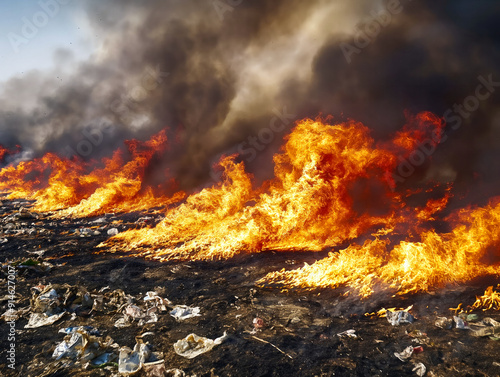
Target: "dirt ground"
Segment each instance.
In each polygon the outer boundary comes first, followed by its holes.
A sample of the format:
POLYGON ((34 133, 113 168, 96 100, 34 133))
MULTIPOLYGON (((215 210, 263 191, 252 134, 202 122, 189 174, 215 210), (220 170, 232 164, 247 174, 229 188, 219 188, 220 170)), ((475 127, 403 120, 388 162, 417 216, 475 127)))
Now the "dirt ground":
MULTIPOLYGON (((325 255, 320 253, 265 253, 239 256, 228 261, 196 262, 160 262, 127 257, 127 254, 96 253, 98 244, 109 237, 106 231, 114 227, 120 231, 154 224, 162 219, 159 213, 138 213, 77 220, 53 220, 46 214, 38 214, 38 219, 19 210, 30 203, 0 199, 0 259, 3 265, 0 280, 0 309, 3 314, 8 308, 7 284, 8 264, 32 259, 32 266, 17 267, 16 286, 16 308, 29 307, 34 286, 50 284, 55 287, 82 287, 89 292, 96 292, 107 286, 109 292, 121 289, 140 303, 147 291, 156 291, 175 305, 196 306, 200 308, 200 316, 177 322, 168 312, 159 313, 157 322, 118 328, 113 325, 122 315, 121 311, 94 312, 87 310, 75 310, 51 325, 25 330, 30 314, 26 312, 16 321, 15 370, 8 367, 9 325, 4 321, 0 322, 0 374, 7 376, 112 376, 118 373, 116 365, 99 368, 86 367, 84 362, 67 359, 54 360, 51 354, 64 337, 58 329, 74 326, 92 326, 98 329, 102 337, 110 336, 117 345, 134 348, 137 336, 149 332, 141 338, 151 344, 153 351, 162 352, 166 369, 177 369, 178 376, 417 376, 416 364, 421 362, 426 368, 426 376, 500 376, 499 341, 493 338, 472 336, 470 330, 438 328, 434 324, 438 315, 452 318, 453 314, 449 309, 461 302, 472 304, 488 285, 499 284, 498 278, 490 277, 429 293, 402 298, 376 296, 363 301, 356 297, 344 296, 342 289, 306 292, 295 290, 284 291, 278 287, 258 287, 255 282, 273 270, 299 267, 325 255), (206 353, 189 360, 175 353, 173 344, 191 333, 213 339, 221 336, 225 331, 228 335, 227 340, 206 353), (393 327, 385 318, 367 317, 364 313, 391 306, 405 307, 413 304, 412 314, 418 319, 413 323, 393 327), (424 352, 416 352, 406 361, 401 361, 393 354, 411 346, 420 346, 424 352), (355 330, 356 337, 341 337, 336 335, 348 329, 355 330), (254 318, 261 318, 262 328, 255 329, 254 318), (35 261, 51 263, 52 267, 45 269, 35 261), (90 235, 78 229, 88 228, 92 231, 90 235)), ((477 312, 478 321, 488 316, 500 322, 499 312, 477 312)), ((142 371, 137 375, 148 375, 142 371)))

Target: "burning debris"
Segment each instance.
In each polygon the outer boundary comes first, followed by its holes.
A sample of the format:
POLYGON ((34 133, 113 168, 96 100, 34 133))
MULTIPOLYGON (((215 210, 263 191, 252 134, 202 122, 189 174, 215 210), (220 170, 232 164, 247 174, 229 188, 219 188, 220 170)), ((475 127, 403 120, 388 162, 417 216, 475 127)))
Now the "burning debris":
MULTIPOLYGON (((3 314, 2 318, 25 322, 24 331, 64 326, 66 337, 52 348, 52 370, 101 368, 124 375, 143 373, 166 375, 165 358, 184 368, 190 366, 174 358, 178 354, 192 361, 209 351, 227 354, 232 347, 246 341, 239 335, 247 335, 292 361, 294 368, 302 362, 298 344, 315 337, 321 342, 333 341, 334 353, 342 359, 357 341, 359 351, 388 341, 391 361, 375 362, 377 370, 398 369, 402 375, 424 375, 442 364, 436 362, 436 338, 428 336, 430 327, 448 331, 459 330, 475 341, 497 341, 499 333, 496 319, 463 316, 459 305, 453 318, 415 313, 416 307, 374 310, 369 298, 378 295, 388 302, 397 297, 411 299, 427 291, 434 294, 447 285, 468 282, 478 278, 495 278, 499 270, 491 251, 498 241, 499 211, 498 198, 483 207, 470 207, 442 215, 452 195, 452 185, 438 185, 404 193, 393 190, 391 175, 399 155, 408 156, 424 138, 433 137, 437 145, 444 123, 429 112, 408 119, 408 124, 389 141, 375 143, 366 127, 356 122, 329 124, 328 119, 300 120, 275 159, 275 178, 258 187, 235 156, 221 158, 222 182, 189 195, 173 190, 174 182, 161 188, 148 185, 146 174, 149 164, 167 143, 162 133, 145 142, 128 142, 130 160, 126 162, 121 152, 102 162, 104 167, 91 166, 50 156, 1 169, 0 184, 11 192, 5 196, 1 217, 3 243, 12 252, 23 241, 39 245, 4 262, 4 268, 16 268, 19 277, 45 280, 54 274, 69 277, 67 262, 80 253, 84 242, 88 259, 113 261, 125 257, 145 257, 156 265, 169 265, 168 276, 189 276, 191 267, 179 264, 189 260, 228 264, 256 254, 266 257, 284 255, 281 261, 269 266, 264 262, 255 274, 237 272, 272 298, 277 286, 292 297, 315 290, 340 289, 337 309, 326 303, 320 314, 308 307, 260 302, 252 288, 246 302, 233 295, 228 313, 228 302, 218 301, 207 307, 201 299, 175 305, 164 296, 165 287, 131 295, 119 286, 130 280, 126 266, 111 269, 104 285, 89 290, 80 285, 40 283, 33 284, 30 304, 3 314), (342 304, 358 296, 367 310, 362 320, 356 316, 333 325, 335 316, 346 314, 342 304), (355 202, 367 195, 365 186, 376 187, 383 200, 377 208, 356 208, 355 202), (388 331, 379 321, 384 316, 401 340, 381 336, 388 331), (207 323, 218 323, 208 331, 215 339, 195 335, 207 323), (377 322, 374 335, 363 329, 362 321, 377 322), (125 332, 137 337, 133 350, 120 344, 133 344, 125 332), (301 253, 305 255, 303 267, 294 267, 301 253), (447 224, 446 231, 435 231, 435 223, 447 224), (288 334, 295 334, 293 342, 286 341, 288 334), (169 334, 157 336, 159 327, 169 334), (294 253, 294 263, 290 263, 289 253, 294 253), (164 355, 152 351, 159 346, 164 355), (151 337, 151 344, 142 337, 151 337)), ((498 310, 498 292, 489 287, 467 311, 498 310)), ((340 372, 353 368, 352 361, 338 362, 330 370, 340 372)), ((216 286, 227 284, 225 275, 216 279, 216 286)), ((41 364, 47 363, 44 355, 38 355, 41 364)), ((186 288, 182 282, 177 288, 180 293, 186 288)), ((379 361, 379 355, 370 351, 370 356, 379 361)), ((325 371, 323 363, 317 371, 325 371)), ((29 370, 38 370, 34 363, 29 370)))

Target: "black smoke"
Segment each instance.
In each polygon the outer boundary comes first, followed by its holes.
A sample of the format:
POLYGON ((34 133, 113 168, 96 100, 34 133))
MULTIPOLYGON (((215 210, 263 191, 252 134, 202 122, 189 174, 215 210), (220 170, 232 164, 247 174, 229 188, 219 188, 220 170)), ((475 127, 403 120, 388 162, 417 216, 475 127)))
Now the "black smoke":
MULTIPOLYGON (((405 123, 405 111, 416 113, 426 110, 442 115, 474 93, 480 76, 500 81, 500 30, 497 26, 500 6, 497 1, 351 1, 344 4, 324 0, 298 1, 233 0, 229 1, 191 0, 149 1, 113 0, 105 1, 87 1, 87 17, 96 35, 105 42, 88 61, 75 66, 74 72, 61 82, 53 75, 31 74, 23 79, 13 79, 4 86, 7 99, 0 99, 0 143, 9 146, 19 144, 39 155, 49 150, 64 153, 74 150, 92 135, 103 142, 93 144, 87 158, 98 158, 107 155, 127 138, 146 139, 161 129, 168 127, 171 147, 162 166, 168 165, 184 189, 210 182, 210 166, 220 154, 248 150, 248 140, 270 125, 276 111, 285 108, 298 119, 331 113, 337 120, 356 119, 373 129, 373 136, 381 141, 405 123), (41 88, 30 108, 13 105, 12 92, 20 96, 32 87, 41 88), (366 30, 376 30, 361 49, 355 44, 366 30), (388 13, 391 19, 377 29, 376 18, 388 13), (345 45, 354 46, 358 51, 346 57, 345 45), (398 13, 388 12, 395 6, 398 13)), ((500 90, 496 90, 462 121, 460 127, 447 128, 447 139, 431 157, 432 161, 419 169, 401 185, 409 185, 430 180, 452 180, 464 188, 479 187, 494 195, 500 166, 500 90)), ((289 124, 255 152, 240 156, 254 172, 272 172, 271 156, 278 150, 282 137, 293 126, 289 124)), ((68 59, 60 51, 60 59, 68 59)))

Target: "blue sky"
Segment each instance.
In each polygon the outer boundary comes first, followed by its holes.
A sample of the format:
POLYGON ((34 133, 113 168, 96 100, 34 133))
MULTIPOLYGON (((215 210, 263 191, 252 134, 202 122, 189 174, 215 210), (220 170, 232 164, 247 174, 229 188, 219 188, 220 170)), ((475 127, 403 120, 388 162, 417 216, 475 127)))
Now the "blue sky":
POLYGON ((0 81, 4 81, 14 76, 22 76, 28 71, 34 69, 46 70, 55 66, 54 54, 60 48, 67 50, 78 60, 88 57, 92 50, 92 45, 89 34, 85 14, 80 2, 73 0, 22 0, 15 1, 9 0, 0 0, 0 81), (36 30, 31 30, 25 24, 35 25, 36 30), (46 4, 48 8, 44 8, 42 4, 46 4), (11 40, 23 42, 16 43, 11 40))

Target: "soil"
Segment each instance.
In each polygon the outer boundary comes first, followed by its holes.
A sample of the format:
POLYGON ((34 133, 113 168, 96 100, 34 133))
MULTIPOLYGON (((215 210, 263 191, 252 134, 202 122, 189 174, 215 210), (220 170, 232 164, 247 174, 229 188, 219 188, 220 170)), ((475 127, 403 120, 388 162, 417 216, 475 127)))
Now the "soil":
MULTIPOLYGON (((47 272, 40 268, 19 268, 16 280, 16 308, 30 306, 31 287, 43 284, 79 286, 91 292, 108 286, 111 291, 120 289, 140 302, 147 292, 156 290, 175 304, 201 307, 201 316, 177 322, 168 312, 160 314, 156 323, 120 328, 114 327, 115 321, 123 315, 119 312, 98 313, 78 312, 74 320, 68 314, 54 324, 34 329, 25 329, 30 313, 16 321, 16 359, 14 371, 8 367, 9 325, 3 320, 0 324, 0 376, 112 376, 118 373, 115 366, 99 369, 84 368, 84 363, 52 359, 53 350, 64 338, 59 329, 74 326, 89 325, 99 329, 103 337, 110 336, 118 345, 133 348, 137 337, 149 331, 154 333, 143 337, 156 351, 163 352, 166 369, 176 368, 192 376, 416 376, 415 363, 424 363, 427 376, 500 376, 499 342, 488 337, 474 337, 469 330, 437 328, 434 324, 438 316, 452 317, 454 313, 448 309, 460 303, 473 304, 476 295, 481 295, 487 286, 500 283, 497 277, 485 277, 468 283, 408 297, 374 296, 365 300, 345 295, 343 289, 308 291, 259 286, 255 283, 269 272, 285 268, 296 268, 322 257, 322 253, 294 252, 270 252, 240 256, 224 261, 161 262, 127 257, 127 253, 117 254, 101 252, 97 245, 108 238, 107 229, 116 228, 121 232, 127 229, 153 225, 162 219, 158 212, 110 214, 96 218, 53 220, 46 214, 38 214, 34 217, 14 218, 22 207, 29 207, 29 202, 0 199, 0 243, 0 259, 3 265, 0 283, 0 313, 7 311, 7 263, 29 259, 49 262, 54 266, 47 272), (175 354, 173 344, 191 333, 215 339, 226 332, 229 338, 208 352, 190 360, 175 354), (393 327, 386 319, 363 314, 385 307, 405 307, 413 304, 412 314, 418 319, 413 323, 393 327), (411 346, 423 346, 423 352, 413 354, 408 361, 402 362, 393 354, 411 346), (82 236, 76 230, 82 228, 100 231, 99 235, 82 236), (341 337, 336 334, 354 328, 357 338, 341 337), (256 317, 263 328, 255 329, 253 322, 256 317), (410 336, 415 329, 427 335, 410 336), (31 252, 44 250, 42 257, 31 252), (92 223, 100 218, 103 223, 92 223)), ((500 314, 494 311, 480 312, 479 319, 490 317, 500 322, 500 314)))

